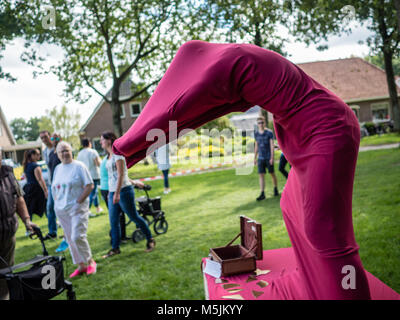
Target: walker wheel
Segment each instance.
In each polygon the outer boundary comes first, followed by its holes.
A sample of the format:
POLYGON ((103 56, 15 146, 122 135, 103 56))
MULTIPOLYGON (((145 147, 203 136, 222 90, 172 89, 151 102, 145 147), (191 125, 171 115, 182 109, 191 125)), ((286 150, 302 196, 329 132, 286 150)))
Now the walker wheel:
POLYGON ((166 233, 168 230, 168 222, 163 218, 159 220, 157 220, 154 224, 154 232, 158 235, 166 233))
POLYGON ((145 239, 145 236, 143 232, 139 229, 138 229, 134 231, 132 235, 132 241, 135 243, 137 243, 145 239))

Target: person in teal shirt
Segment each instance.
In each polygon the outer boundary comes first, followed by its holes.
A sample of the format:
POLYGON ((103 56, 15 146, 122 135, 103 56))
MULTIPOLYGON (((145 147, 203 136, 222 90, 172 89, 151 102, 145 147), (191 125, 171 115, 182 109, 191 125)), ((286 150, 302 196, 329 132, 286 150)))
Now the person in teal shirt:
MULTIPOLYGON (((106 204, 108 209, 108 196, 109 192, 108 177, 108 172, 106 166, 108 160, 106 155, 101 163, 100 168, 100 187, 101 195, 106 204)), ((126 242, 127 240, 125 228, 121 228, 121 241, 126 242)), ((121 212, 120 219, 120 224, 121 226, 126 224, 125 215, 125 213, 121 212)))
POLYGON ((100 189, 102 197, 104 200, 108 209, 108 195, 109 191, 108 180, 108 172, 106 166, 107 161, 109 160, 105 156, 101 163, 100 168, 100 189))

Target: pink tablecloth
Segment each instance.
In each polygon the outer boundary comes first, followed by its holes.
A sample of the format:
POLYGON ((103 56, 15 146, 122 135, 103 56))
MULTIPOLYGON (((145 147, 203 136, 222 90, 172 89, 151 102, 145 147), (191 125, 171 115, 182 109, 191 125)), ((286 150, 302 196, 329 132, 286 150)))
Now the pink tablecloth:
MULTIPOLYGON (((228 277, 221 277, 229 282, 225 283, 215 283, 216 278, 204 273, 208 294, 210 300, 231 300, 222 298, 224 296, 229 296, 240 295, 245 300, 284 300, 301 299, 301 290, 294 292, 298 286, 292 283, 300 281, 294 253, 292 248, 277 249, 264 251, 263 260, 257 262, 257 268, 261 270, 272 270, 267 274, 259 275, 255 281, 247 282, 250 274, 244 274, 228 277), (240 285, 229 289, 224 289, 222 285, 227 283, 240 285), (261 279, 269 283, 265 288, 257 284, 261 279), (242 289, 241 291, 234 293, 227 291, 235 289, 242 289), (258 293, 256 298, 253 291, 258 293)), ((377 278, 367 271, 365 271, 368 281, 372 300, 400 300, 400 295, 393 290, 377 278)), ((203 258, 203 266, 207 263, 208 258, 203 258)), ((304 296, 303 299, 308 299, 304 296)))

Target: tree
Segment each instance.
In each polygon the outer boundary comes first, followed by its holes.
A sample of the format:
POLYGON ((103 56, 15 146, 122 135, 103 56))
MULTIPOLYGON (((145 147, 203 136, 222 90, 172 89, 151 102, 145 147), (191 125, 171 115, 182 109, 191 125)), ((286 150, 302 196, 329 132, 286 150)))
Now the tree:
POLYGON ((80 139, 78 134, 80 126, 80 120, 81 116, 78 111, 74 112, 69 111, 65 105, 60 108, 55 107, 52 109, 46 109, 46 115, 40 119, 39 125, 40 131, 47 130, 52 133, 57 132, 62 138, 64 140, 70 143, 72 147, 76 149, 80 147, 80 139))
MULTIPOLYGON (((287 40, 280 37, 277 33, 277 25, 287 23, 287 17, 285 8, 278 0, 254 0, 250 1, 232 0, 214 0, 205 2, 202 12, 206 12, 206 22, 213 23, 219 28, 225 31, 225 36, 221 36, 223 40, 231 42, 240 42, 244 41, 249 42, 261 47, 275 51, 285 56, 284 45, 287 40)), ((265 118, 268 126, 268 113, 265 109, 261 109, 261 113, 265 118)))
POLYGON ((395 77, 393 63, 393 59, 400 56, 400 30, 396 16, 396 10, 394 5, 394 1, 378 0, 366 0, 362 1, 353 1, 357 14, 358 19, 364 23, 369 22, 368 29, 372 31, 373 35, 365 40, 370 48, 372 53, 376 54, 380 53, 383 54, 384 63, 391 105, 395 131, 400 131, 400 104, 399 104, 397 87, 395 81, 395 77))
POLYGON ((26 140, 30 141, 34 141, 38 139, 40 130, 39 131, 39 127, 41 119, 37 117, 34 117, 29 119, 26 125, 25 138, 26 140))
POLYGON ((400 0, 394 0, 394 4, 396 9, 397 20, 399 32, 400 32, 400 0))
MULTIPOLYGON (((16 118, 11 121, 10 124, 13 134, 18 144, 25 143, 29 141, 33 141, 37 140, 39 136, 39 132, 42 130, 41 128, 42 126, 44 131, 48 128, 40 125, 45 119, 46 117, 37 118, 39 117, 33 117, 27 121, 23 118, 16 118)), ((51 132, 54 130, 48 130, 51 132)))
POLYGON ((180 5, 183 1, 151 0, 134 1, 122 0, 73 0, 69 1, 55 0, 48 0, 42 2, 51 5, 56 9, 56 28, 50 32, 50 37, 49 41, 62 47, 65 53, 63 61, 44 72, 54 72, 60 79, 66 83, 66 95, 82 103, 86 102, 94 92, 96 93, 112 106, 114 131, 118 135, 123 135, 120 116, 120 107, 122 103, 132 100, 156 85, 173 56, 179 45, 180 24, 182 17, 180 5), (132 96, 127 97, 120 97, 120 88, 122 83, 131 77, 134 83, 142 84, 134 88, 132 96), (109 91, 105 89, 111 80, 111 87, 109 91), (84 91, 85 87, 89 87, 93 91, 84 91))
MULTIPOLYGON (((1 53, 12 40, 19 37, 29 41, 25 42, 26 53, 29 57, 29 60, 37 62, 42 60, 37 54, 35 50, 27 51, 31 46, 32 42, 39 43, 46 41, 48 35, 42 24, 38 23, 37 18, 40 14, 40 6, 41 0, 15 0, 11 1, 0 1, 0 61, 3 56, 1 53)), ((0 64, 0 80, 4 79, 8 81, 15 82, 17 79, 12 76, 9 72, 4 71, 0 64)))
POLYGON ((26 130, 25 132, 27 125, 26 120, 23 118, 14 118, 10 123, 10 127, 13 133, 15 140, 18 141, 25 140, 26 134, 26 130))
POLYGON ((285 6, 294 14, 293 32, 298 38, 317 43, 322 39, 326 40, 328 35, 351 31, 348 21, 348 17, 356 19, 362 24, 366 24, 368 29, 374 34, 367 38, 366 41, 373 55, 382 54, 383 57, 394 124, 394 130, 400 131, 400 109, 394 75, 393 59, 399 56, 400 52, 400 29, 398 20, 396 16, 395 0, 340 0, 336 1, 320 0, 285 0, 285 6))
POLYGON ((47 116, 43 116, 40 118, 39 127, 39 132, 47 130, 48 131, 51 133, 55 132, 54 126, 53 125, 53 121, 47 116))
MULTIPOLYGON (((383 55, 384 54, 380 53, 376 55, 370 55, 364 58, 367 61, 375 65, 384 70, 385 68, 385 64, 384 60, 383 55)), ((392 61, 393 63, 393 71, 395 75, 396 76, 400 76, 400 57, 394 57, 392 61)))

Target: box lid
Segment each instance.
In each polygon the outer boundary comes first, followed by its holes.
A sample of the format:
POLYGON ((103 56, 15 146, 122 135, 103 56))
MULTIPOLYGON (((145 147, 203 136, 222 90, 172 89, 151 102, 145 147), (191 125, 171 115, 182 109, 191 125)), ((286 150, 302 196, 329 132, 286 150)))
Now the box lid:
POLYGON ((244 216, 240 216, 241 240, 241 245, 247 249, 253 252, 257 260, 262 260, 263 258, 262 232, 262 225, 254 220, 244 216))

